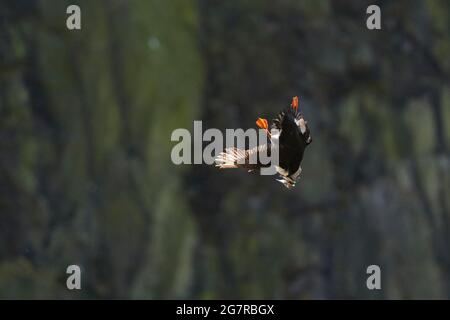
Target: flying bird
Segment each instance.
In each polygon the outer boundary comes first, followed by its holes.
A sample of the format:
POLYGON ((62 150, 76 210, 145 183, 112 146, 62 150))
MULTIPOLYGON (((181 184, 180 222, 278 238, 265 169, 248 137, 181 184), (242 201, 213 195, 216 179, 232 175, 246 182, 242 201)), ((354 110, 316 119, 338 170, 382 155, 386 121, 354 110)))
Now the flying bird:
POLYGON ((270 142, 266 144, 262 144, 250 149, 241 149, 234 147, 228 148, 219 154, 215 160, 216 166, 220 169, 242 168, 251 171, 257 171, 264 167, 269 167, 271 164, 263 164, 259 159, 262 152, 270 155, 272 144, 279 153, 279 163, 275 168, 279 176, 277 180, 289 189, 294 187, 302 171, 301 165, 306 147, 312 142, 312 138, 308 124, 303 115, 299 110, 299 102, 298 97, 293 97, 291 105, 279 113, 276 118, 272 120, 270 132, 268 122, 265 118, 258 118, 256 123, 259 128, 266 130, 270 142), (255 159, 256 156, 257 161, 250 161, 250 159, 255 159))

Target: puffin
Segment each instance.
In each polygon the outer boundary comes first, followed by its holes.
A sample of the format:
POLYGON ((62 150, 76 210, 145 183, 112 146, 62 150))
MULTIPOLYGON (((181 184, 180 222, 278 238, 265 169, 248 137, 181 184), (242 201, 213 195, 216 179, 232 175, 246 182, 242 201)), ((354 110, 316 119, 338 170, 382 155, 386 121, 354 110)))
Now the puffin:
POLYGON ((240 168, 248 170, 249 172, 261 170, 261 168, 270 166, 272 164, 264 164, 260 159, 259 155, 263 152, 268 155, 270 155, 272 144, 279 154, 279 163, 275 168, 279 179, 275 179, 289 189, 295 187, 296 183, 299 178, 302 171, 301 165, 306 147, 312 143, 312 139, 308 123, 299 109, 299 100, 296 95, 289 106, 283 110, 279 112, 275 119, 272 120, 270 131, 268 121, 264 118, 257 118, 256 125, 267 132, 268 142, 249 149, 240 149, 235 147, 227 148, 215 158, 215 165, 220 169, 229 169, 240 168), (256 157, 256 161, 250 161, 253 157, 256 157))

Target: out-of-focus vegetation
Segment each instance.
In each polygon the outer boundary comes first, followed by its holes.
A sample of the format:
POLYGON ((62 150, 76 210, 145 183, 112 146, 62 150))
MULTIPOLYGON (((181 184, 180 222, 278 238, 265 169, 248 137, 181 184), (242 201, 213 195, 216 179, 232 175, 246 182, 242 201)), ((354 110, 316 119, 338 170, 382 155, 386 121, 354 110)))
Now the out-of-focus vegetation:
POLYGON ((382 11, 382 31, 368 31, 365 26, 367 1, 255 1, 117 0, 89 1, 21 0, 0 2, 0 298, 450 298, 450 59, 450 6, 448 1, 379 1, 382 11), (211 166, 174 166, 170 160, 170 133, 178 127, 192 128, 193 120, 203 120, 203 128, 253 127, 256 117, 274 115, 297 94, 312 130, 313 142, 305 156, 301 181, 291 192, 271 178, 239 172, 219 171, 211 166), (82 31, 68 31, 65 26, 66 6, 76 3, 82 8, 82 31), (82 291, 67 291, 65 268, 72 263, 82 266, 82 291), (375 263, 382 269, 382 291, 366 290, 366 268, 375 263))

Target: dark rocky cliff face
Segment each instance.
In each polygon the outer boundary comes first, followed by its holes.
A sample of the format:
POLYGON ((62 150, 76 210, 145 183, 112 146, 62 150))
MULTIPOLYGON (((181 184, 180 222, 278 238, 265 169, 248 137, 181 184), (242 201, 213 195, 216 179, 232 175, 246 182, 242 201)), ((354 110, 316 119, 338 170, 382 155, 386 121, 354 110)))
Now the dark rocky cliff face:
POLYGON ((450 153, 450 46, 449 5, 447 1, 382 2, 382 30, 370 31, 365 27, 367 2, 323 1, 77 1, 82 9, 82 31, 68 31, 65 27, 67 1, 2 1, 0 11, 0 297, 55 298, 450 298, 450 153), (310 124, 314 141, 305 154, 302 177, 294 190, 289 191, 271 178, 239 172, 219 171, 210 165, 174 166, 170 160, 172 130, 183 127, 191 130, 194 120, 203 120, 203 128, 253 128, 256 117, 272 117, 296 95, 300 95, 300 104, 310 124), (65 289, 66 267, 72 263, 82 266, 83 290, 75 293, 65 289), (382 291, 366 290, 366 268, 375 263, 382 269, 382 291))

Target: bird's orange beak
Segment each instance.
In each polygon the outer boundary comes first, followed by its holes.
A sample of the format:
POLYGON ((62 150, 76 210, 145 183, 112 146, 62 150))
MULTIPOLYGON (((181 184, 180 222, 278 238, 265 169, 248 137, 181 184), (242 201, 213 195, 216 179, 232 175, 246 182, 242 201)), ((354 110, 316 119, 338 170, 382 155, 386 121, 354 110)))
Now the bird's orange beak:
POLYGON ((297 112, 299 104, 298 96, 296 96, 292 98, 291 107, 297 112))
POLYGON ((262 118, 258 118, 256 122, 257 126, 262 129, 264 129, 267 133, 270 138, 270 133, 268 129, 268 122, 267 120, 262 118))

